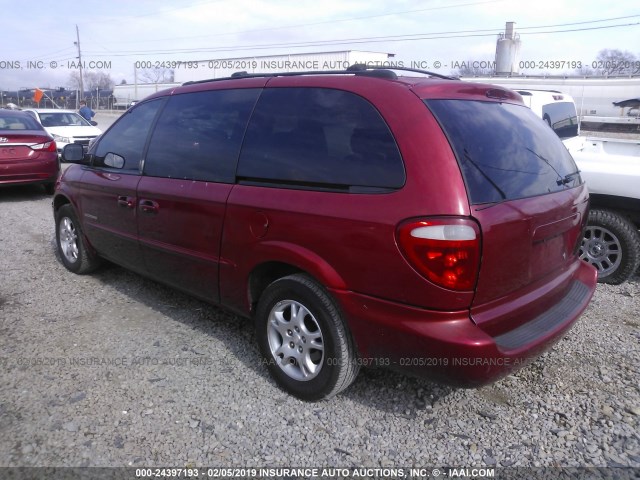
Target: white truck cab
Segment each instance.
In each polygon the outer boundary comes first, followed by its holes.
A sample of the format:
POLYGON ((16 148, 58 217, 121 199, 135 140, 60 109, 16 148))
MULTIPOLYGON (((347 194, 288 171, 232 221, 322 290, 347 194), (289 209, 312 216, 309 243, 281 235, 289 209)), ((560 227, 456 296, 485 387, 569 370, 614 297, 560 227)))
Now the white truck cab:
POLYGON ((597 268, 599 281, 605 283, 620 284, 636 273, 640 264, 640 168, 640 140, 622 140, 618 139, 580 136, 579 124, 575 104, 572 97, 561 92, 546 90, 516 90, 522 97, 524 102, 557 133, 573 157, 589 189, 591 210, 580 249, 580 257, 597 268))

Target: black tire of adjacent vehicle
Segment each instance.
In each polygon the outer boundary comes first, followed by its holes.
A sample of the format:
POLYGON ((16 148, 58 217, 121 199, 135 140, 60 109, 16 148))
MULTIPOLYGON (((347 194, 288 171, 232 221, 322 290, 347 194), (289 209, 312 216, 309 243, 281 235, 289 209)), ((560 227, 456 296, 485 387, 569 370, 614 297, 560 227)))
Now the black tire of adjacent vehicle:
POLYGON ((46 183, 48 184, 44 184, 45 194, 48 195, 53 195, 55 191, 55 183, 46 183))
POLYGON ((616 285, 623 283, 633 275, 640 266, 640 234, 637 228, 630 220, 614 211, 603 209, 592 209, 589 214, 588 225, 594 225, 608 230, 614 234, 619 241, 622 255, 621 262, 617 269, 605 276, 598 275, 598 282, 616 285))
POLYGON ((309 276, 302 274, 295 274, 277 280, 268 286, 259 300, 255 318, 257 340, 262 354, 273 377, 281 388, 303 400, 314 401, 330 398, 348 387, 355 379, 359 371, 356 348, 338 307, 326 290, 309 276), (268 335, 270 312, 282 300, 290 300, 300 303, 315 317, 323 338, 324 355, 318 375, 310 380, 302 381, 290 377, 276 364, 276 360, 270 349, 268 335))
POLYGON ((88 250, 85 244, 84 236, 81 227, 74 210, 71 205, 64 205, 58 209, 55 216, 56 232, 56 244, 58 252, 64 266, 73 273, 80 274, 90 273, 100 266, 101 259, 88 250), (76 243, 78 251, 77 257, 75 261, 71 261, 65 256, 61 245, 60 230, 61 223, 67 218, 75 230, 76 238, 76 243))

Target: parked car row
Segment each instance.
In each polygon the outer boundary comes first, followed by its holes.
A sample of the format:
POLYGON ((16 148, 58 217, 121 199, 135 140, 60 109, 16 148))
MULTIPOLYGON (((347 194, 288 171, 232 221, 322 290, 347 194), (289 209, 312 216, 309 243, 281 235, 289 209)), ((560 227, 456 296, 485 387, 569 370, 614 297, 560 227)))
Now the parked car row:
POLYGON ((311 401, 326 398, 350 386, 361 365, 380 365, 458 385, 477 386, 493 381, 526 364, 562 337, 584 311, 596 287, 596 269, 577 257, 588 212, 588 191, 574 162, 558 137, 523 104, 519 94, 490 85, 471 84, 436 75, 359 67, 345 71, 298 74, 237 75, 229 79, 192 83, 150 96, 125 112, 87 151, 73 142, 64 148, 63 157, 73 164, 62 175, 53 202, 58 252, 66 269, 79 274, 91 272, 105 259, 254 319, 258 343, 276 383, 292 394, 311 401))
POLYGON ((24 109, 24 111, 36 118, 41 124, 52 136, 56 142, 59 155, 66 144, 73 143, 79 144, 88 147, 90 141, 102 133, 95 121, 89 121, 84 118, 74 110, 50 109, 24 109))
POLYGON ((6 109, 0 109, 0 185, 18 185, 39 184, 43 185, 47 194, 52 195, 55 189, 55 185, 60 173, 60 164, 58 157, 56 143, 50 134, 33 117, 22 111, 6 109))
POLYGON ((60 156, 64 147, 69 144, 79 144, 85 149, 102 133, 95 121, 88 121, 73 110, 53 109, 22 109, 10 103, 6 108, 0 109, 0 185, 16 185, 39 184, 44 185, 46 193, 52 195, 55 189, 55 184, 60 172, 60 156))

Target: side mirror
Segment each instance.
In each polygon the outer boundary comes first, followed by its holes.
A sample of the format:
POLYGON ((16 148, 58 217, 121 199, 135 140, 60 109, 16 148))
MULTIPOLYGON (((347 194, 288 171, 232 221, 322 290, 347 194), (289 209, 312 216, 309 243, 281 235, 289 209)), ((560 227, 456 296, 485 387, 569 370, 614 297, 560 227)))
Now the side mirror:
POLYGON ((83 160, 85 159, 83 146, 79 144, 67 144, 63 149, 62 154, 62 158, 65 162, 74 163, 87 163, 83 160))
POLYGON ((112 153, 107 153, 104 159, 104 165, 112 168, 121 169, 125 166, 125 160, 122 156, 112 153))
POLYGON ((98 122, 93 120, 90 121, 91 125, 96 126, 98 125, 98 122))

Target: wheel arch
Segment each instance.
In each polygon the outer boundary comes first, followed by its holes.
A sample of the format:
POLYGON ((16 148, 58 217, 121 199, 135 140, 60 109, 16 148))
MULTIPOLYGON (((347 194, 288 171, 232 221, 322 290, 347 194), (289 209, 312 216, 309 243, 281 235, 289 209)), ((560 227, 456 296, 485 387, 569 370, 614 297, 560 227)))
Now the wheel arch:
MULTIPOLYGON (((59 193, 54 198, 52 202, 53 211, 54 219, 56 218, 57 213, 63 206, 68 205, 73 209, 80 222, 80 214, 78 206, 72 200, 69 196, 59 193)), ((93 256, 98 256, 97 252, 87 237, 82 227, 82 237, 89 252, 93 256)))
POLYGON ((59 194, 54 197, 52 204, 54 213, 58 211, 61 207, 68 204, 72 205, 75 210, 75 205, 73 205, 70 199, 66 196, 62 194, 59 194))
POLYGON ((614 195, 598 194, 590 193, 590 206, 591 210, 610 210, 619 215, 623 215, 633 222, 640 229, 640 199, 615 196, 614 195))
POLYGON ((249 301, 250 311, 255 312, 258 301, 268 286, 275 281, 281 278, 297 273, 301 273, 305 274, 308 273, 291 264, 278 261, 267 261, 256 266, 249 274, 248 287, 247 293, 249 301))
POLYGON ((247 284, 247 296, 251 313, 253 313, 260 297, 269 284, 278 279, 296 273, 306 274, 326 289, 346 289, 346 283, 342 277, 332 266, 316 253, 300 246, 283 242, 267 242, 258 247, 259 253, 256 258, 267 259, 253 266, 249 272, 247 284))

